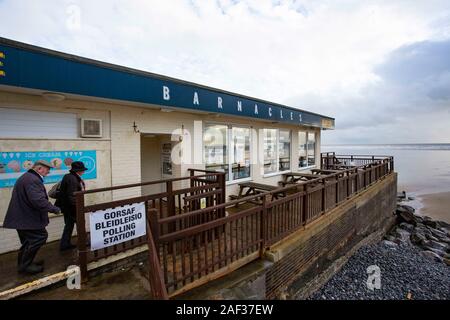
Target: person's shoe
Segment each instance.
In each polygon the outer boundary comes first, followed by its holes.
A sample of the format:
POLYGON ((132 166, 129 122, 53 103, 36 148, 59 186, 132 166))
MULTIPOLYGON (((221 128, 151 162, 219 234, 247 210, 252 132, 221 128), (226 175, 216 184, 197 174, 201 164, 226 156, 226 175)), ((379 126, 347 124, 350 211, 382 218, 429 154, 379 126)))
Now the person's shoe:
POLYGON ((44 268, 43 267, 33 263, 34 264, 31 264, 27 267, 24 269, 19 269, 19 273, 33 274, 37 274, 38 273, 43 272, 44 268))
POLYGON ((44 260, 36 260, 38 261, 33 261, 33 264, 40 266, 43 266, 44 264, 44 260))
POLYGON ((44 264, 44 260, 41 259, 41 260, 34 261, 33 263, 39 266, 43 266, 44 264))
POLYGON ((60 247, 60 251, 64 251, 71 250, 77 247, 76 245, 70 244, 71 245, 62 246, 60 247))

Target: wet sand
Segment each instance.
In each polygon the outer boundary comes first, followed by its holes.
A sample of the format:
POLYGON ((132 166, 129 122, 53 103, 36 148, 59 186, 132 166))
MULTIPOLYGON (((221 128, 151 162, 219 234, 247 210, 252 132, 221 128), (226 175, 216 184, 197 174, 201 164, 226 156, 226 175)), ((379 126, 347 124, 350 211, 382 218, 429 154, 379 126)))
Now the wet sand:
POLYGON ((435 220, 439 220, 444 221, 450 223, 450 192, 444 192, 440 193, 427 194, 418 196, 419 200, 421 201, 423 206, 420 210, 420 214, 429 216, 435 220))

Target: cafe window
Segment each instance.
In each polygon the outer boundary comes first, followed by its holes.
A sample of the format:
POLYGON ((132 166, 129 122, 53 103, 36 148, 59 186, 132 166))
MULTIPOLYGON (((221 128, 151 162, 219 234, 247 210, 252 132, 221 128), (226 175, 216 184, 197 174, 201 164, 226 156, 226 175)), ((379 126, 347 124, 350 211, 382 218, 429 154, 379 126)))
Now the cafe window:
POLYGON ((205 128, 203 141, 204 143, 204 157, 206 166, 206 170, 210 170, 224 172, 228 175, 229 166, 228 157, 228 151, 227 147, 228 143, 228 134, 226 125, 207 125, 205 128))
POLYGON ((316 144, 315 139, 315 133, 311 132, 308 132, 308 144, 307 142, 308 148, 308 166, 314 166, 315 164, 315 148, 316 144))
POLYGON ((290 170, 290 154, 291 142, 290 131, 288 130, 279 130, 279 171, 283 171, 290 170))
POLYGON ((299 168, 304 168, 316 165, 315 164, 315 146, 316 140, 314 132, 309 132, 299 131, 299 168))
POLYGON ((250 177, 250 128, 235 127, 231 127, 231 146, 230 150, 232 155, 231 170, 232 180, 235 180, 250 177))
POLYGON ((269 129, 264 129, 264 174, 275 173, 275 172, 284 171, 290 170, 290 157, 291 139, 289 130, 269 129))
POLYGON ((204 147, 204 157, 206 170, 211 170, 225 172, 227 181, 237 180, 250 177, 251 168, 250 165, 250 128, 232 126, 216 124, 206 124, 203 137, 204 147))

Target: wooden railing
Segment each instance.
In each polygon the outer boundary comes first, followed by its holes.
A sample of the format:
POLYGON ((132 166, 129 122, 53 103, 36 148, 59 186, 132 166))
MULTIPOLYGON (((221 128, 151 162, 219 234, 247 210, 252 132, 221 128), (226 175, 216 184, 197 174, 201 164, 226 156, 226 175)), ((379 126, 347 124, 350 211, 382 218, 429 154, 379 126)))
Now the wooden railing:
POLYGON ((148 277, 150 286, 151 294, 154 299, 167 300, 168 298, 167 290, 164 282, 164 278, 162 273, 161 266, 156 247, 150 221, 152 220, 152 215, 156 216, 157 214, 156 209, 151 209, 146 212, 147 217, 146 226, 147 239, 148 253, 148 277))
MULTIPOLYGON (((157 272, 149 277, 160 289, 155 289, 160 297, 173 296, 226 274, 246 264, 263 256, 268 247, 278 242, 331 210, 347 199, 371 186, 393 172, 393 157, 376 157, 338 156, 334 154, 321 154, 322 169, 336 169, 338 164, 343 169, 327 175, 318 174, 317 178, 296 184, 225 203, 225 177, 223 173, 200 171, 198 176, 192 169, 189 177, 174 179, 163 183, 171 183, 177 180, 190 179, 190 188, 175 190, 169 188, 163 193, 84 207, 81 196, 90 192, 78 193, 77 199, 80 203, 78 228, 85 212, 90 212, 104 208, 144 201, 149 205, 148 223, 152 236, 148 246, 153 248, 149 259, 154 267, 148 272, 157 272), (237 213, 235 205, 244 201, 250 204, 237 213), (164 210, 163 200, 167 209, 174 214, 161 214, 164 210), (179 203, 174 210, 170 200, 171 196, 174 203, 179 203), (160 268, 155 268, 156 261, 160 262, 160 268), (284 193, 283 198, 275 196, 284 193), (180 200, 174 199, 182 194, 180 200), (164 282, 164 291, 160 288, 164 282)), ((98 256, 87 255, 89 244, 85 237, 79 242, 80 264, 95 260, 98 256)), ((132 243, 106 248, 107 255, 126 250, 134 245, 132 243)), ((86 236, 86 232, 79 227, 79 234, 86 236)), ((142 243, 135 239, 134 244, 142 243)), ((102 189, 109 190, 120 187, 102 189)))
MULTIPOLYGON (((181 290, 185 292, 187 284, 197 284, 201 282, 224 269, 231 270, 233 265, 237 266, 242 259, 249 261, 260 256, 262 237, 261 229, 262 207, 253 207, 232 215, 221 217, 220 213, 235 205, 237 200, 226 203, 175 216, 153 221, 158 224, 160 228, 167 224, 176 223, 183 225, 183 221, 188 221, 202 216, 217 217, 206 222, 155 238, 155 242, 159 252, 159 258, 162 264, 162 271, 167 291, 173 293, 181 290)), ((261 196, 250 196, 243 200, 253 200, 261 196)))
MULTIPOLYGON (((147 243, 146 236, 140 237, 112 246, 97 250, 91 250, 90 244, 89 233, 86 229, 86 215, 93 212, 143 202, 145 203, 146 211, 153 210, 152 219, 161 219, 197 210, 201 205, 201 201, 210 206, 222 204, 225 198, 225 180, 224 173, 216 172, 206 172, 201 170, 201 174, 196 174, 199 170, 189 169, 190 175, 186 177, 177 178, 154 181, 76 192, 77 222, 78 255, 82 279, 87 280, 87 264, 134 248, 147 243), (159 185, 166 188, 164 192, 148 195, 144 195, 126 199, 106 202, 92 205, 85 205, 85 196, 88 195, 140 187, 151 185, 159 185), (188 181, 192 187, 174 189, 174 183, 188 181)), ((159 236, 209 221, 208 218, 203 217, 199 219, 194 219, 183 225, 175 223, 169 224, 161 228, 154 228, 152 232, 159 236)))
POLYGON ((394 167, 393 156, 373 155, 336 155, 335 152, 326 152, 321 154, 321 169, 339 169, 349 167, 358 167, 375 163, 377 161, 389 159, 389 165, 393 172, 394 167))
POLYGON ((188 227, 156 238, 155 242, 158 249, 167 292, 171 295, 175 295, 232 271, 246 263, 262 257, 267 248, 334 208, 353 195, 360 192, 391 173, 393 168, 391 156, 374 160, 369 164, 352 167, 329 175, 318 175, 316 179, 267 192, 171 217, 151 221, 160 229, 172 223, 188 227), (238 212, 219 217, 218 213, 229 209, 242 202, 257 204, 238 212), (188 221, 199 218, 207 217, 208 222, 189 227, 188 221), (277 198, 272 195, 285 193, 285 197, 277 198))
MULTIPOLYGON (((318 178, 289 187, 285 187, 285 191, 288 195, 285 197, 266 203, 266 237, 264 241, 268 246, 282 239, 292 232, 318 218, 355 194, 360 192, 386 176, 393 171, 393 157, 380 157, 369 164, 344 169, 332 174, 326 175, 318 175, 318 178)), ((276 189, 268 194, 278 193, 284 189, 276 189)), ((347 156, 337 156, 338 159, 346 159, 347 156)), ((323 167, 323 169, 331 169, 332 167, 323 167)), ((355 157, 349 156, 356 160, 360 160, 355 157)), ((367 159, 363 158, 361 160, 365 161, 367 159)))

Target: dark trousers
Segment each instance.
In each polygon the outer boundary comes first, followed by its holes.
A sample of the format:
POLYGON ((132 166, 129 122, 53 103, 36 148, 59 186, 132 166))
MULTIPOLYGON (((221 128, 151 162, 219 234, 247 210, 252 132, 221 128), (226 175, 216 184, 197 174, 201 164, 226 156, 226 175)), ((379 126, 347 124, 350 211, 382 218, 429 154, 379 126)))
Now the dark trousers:
POLYGON ((22 244, 18 254, 18 269, 21 271, 25 270, 33 261, 38 251, 42 245, 46 243, 48 236, 46 229, 28 230, 17 230, 21 244, 22 244))
POLYGON ((60 248, 65 248, 71 245, 71 239, 75 223, 76 223, 76 216, 69 213, 64 213, 64 220, 65 224, 61 238, 60 244, 60 248))

